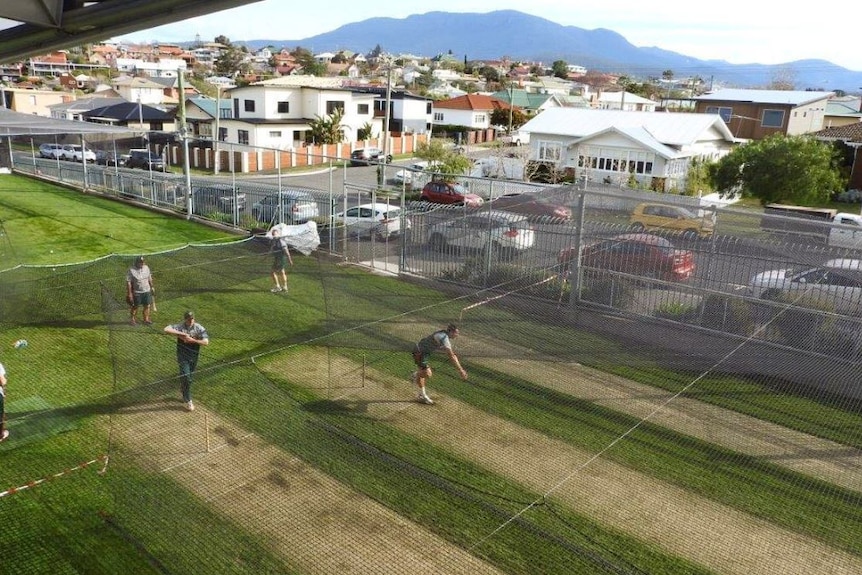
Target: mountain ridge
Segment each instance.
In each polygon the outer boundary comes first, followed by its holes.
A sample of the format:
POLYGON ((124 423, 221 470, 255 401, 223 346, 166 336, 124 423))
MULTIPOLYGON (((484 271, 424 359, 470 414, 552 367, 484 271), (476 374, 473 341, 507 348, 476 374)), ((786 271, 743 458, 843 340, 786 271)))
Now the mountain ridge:
POLYGON ((556 60, 607 72, 626 74, 636 78, 661 77, 664 70, 671 70, 677 78, 695 76, 734 87, 751 88, 765 87, 779 75, 783 79, 790 76, 797 89, 856 91, 862 84, 862 72, 852 71, 822 59, 806 59, 772 65, 755 63, 733 64, 723 60, 703 60, 654 46, 636 47, 618 33, 606 28, 588 30, 574 26, 564 26, 543 18, 514 10, 499 10, 485 13, 455 13, 435 11, 411 15, 404 18, 376 17, 343 25, 332 31, 297 40, 276 40, 264 39, 241 42, 251 48, 301 46, 314 51, 334 51, 345 49, 361 53, 368 53, 378 44, 388 53, 428 56, 450 53, 459 59, 480 60, 510 58, 515 60, 540 61, 547 65, 556 60))

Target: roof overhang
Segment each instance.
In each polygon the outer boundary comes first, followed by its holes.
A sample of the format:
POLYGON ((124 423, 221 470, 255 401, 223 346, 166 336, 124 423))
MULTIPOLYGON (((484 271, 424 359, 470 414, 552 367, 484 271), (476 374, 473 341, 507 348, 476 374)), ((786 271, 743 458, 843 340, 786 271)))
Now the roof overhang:
POLYGON ((17 112, 4 108, 0 108, 0 136, 5 136, 75 134, 85 134, 120 135, 127 136, 135 134, 140 134, 143 130, 132 130, 128 128, 88 122, 50 118, 17 112))
POLYGON ((34 55, 40 55, 52 51, 106 40, 114 37, 232 8, 260 1, 255 0, 36 0, 14 0, 0 3, 0 17, 20 24, 0 31, 0 63, 13 63, 34 55))

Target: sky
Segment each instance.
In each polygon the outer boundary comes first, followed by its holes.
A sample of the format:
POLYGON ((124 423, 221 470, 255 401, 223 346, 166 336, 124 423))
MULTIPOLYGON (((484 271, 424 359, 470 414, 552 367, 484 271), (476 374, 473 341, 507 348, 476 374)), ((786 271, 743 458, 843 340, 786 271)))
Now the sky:
POLYGON ((617 32, 637 47, 654 46, 701 59, 725 60, 735 64, 779 64, 801 59, 822 59, 855 71, 862 71, 862 50, 859 43, 857 5, 849 0, 834 0, 825 5, 803 4, 800 11, 761 0, 729 0, 706 7, 695 0, 655 2, 640 0, 615 0, 608 2, 575 2, 571 0, 441 0, 415 7, 414 2, 335 0, 296 3, 285 0, 263 0, 248 5, 124 36, 120 39, 135 42, 170 42, 193 41, 198 34, 205 42, 223 34, 233 42, 259 39, 298 40, 334 30, 343 25, 376 17, 402 18, 431 11, 479 13, 510 9, 541 17, 561 25, 574 26, 588 30, 603 28, 617 32))

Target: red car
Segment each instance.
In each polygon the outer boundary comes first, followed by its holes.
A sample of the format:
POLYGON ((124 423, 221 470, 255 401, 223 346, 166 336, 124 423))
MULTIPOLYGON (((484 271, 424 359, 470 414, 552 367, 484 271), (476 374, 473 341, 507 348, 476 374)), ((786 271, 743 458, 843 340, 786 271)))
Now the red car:
POLYGON ((460 184, 453 182, 448 182, 437 180, 429 182, 423 187, 420 198, 421 200, 435 203, 446 204, 461 204, 471 207, 480 207, 484 202, 480 196, 470 193, 460 184))
POLYGON ((526 215, 533 219, 541 218, 551 220, 569 221, 572 216, 572 210, 568 207, 532 193, 523 193, 521 194, 509 194, 493 199, 491 203, 495 208, 510 212, 526 215))
MULTIPOLYGON (((695 270, 694 254, 688 250, 676 249, 672 243, 665 238, 645 233, 633 233, 620 235, 595 242, 584 247, 582 253, 582 266, 602 270, 609 270, 668 281, 685 281, 693 275, 695 270)), ((566 248, 559 253, 558 260, 565 272, 576 255, 573 248, 566 248)))

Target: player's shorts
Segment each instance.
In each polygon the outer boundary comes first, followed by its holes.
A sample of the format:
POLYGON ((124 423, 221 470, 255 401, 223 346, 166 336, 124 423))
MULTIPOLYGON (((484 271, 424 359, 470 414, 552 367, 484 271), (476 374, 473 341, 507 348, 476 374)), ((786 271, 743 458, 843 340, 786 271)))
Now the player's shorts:
POLYGON ((281 271, 286 268, 287 260, 287 255, 282 249, 274 253, 272 265, 272 271, 281 271))
POLYGON ((133 295, 133 305, 136 307, 144 307, 148 306, 152 304, 152 293, 148 291, 149 292, 135 292, 133 295))
POLYGON ((428 361, 429 355, 424 353, 417 347, 412 351, 412 356, 415 363, 418 367, 423 369, 428 367, 428 361))

